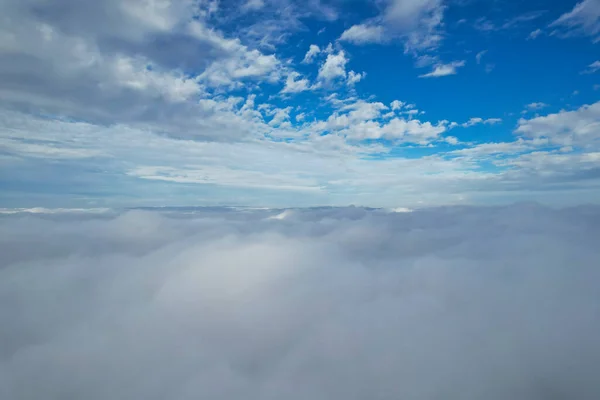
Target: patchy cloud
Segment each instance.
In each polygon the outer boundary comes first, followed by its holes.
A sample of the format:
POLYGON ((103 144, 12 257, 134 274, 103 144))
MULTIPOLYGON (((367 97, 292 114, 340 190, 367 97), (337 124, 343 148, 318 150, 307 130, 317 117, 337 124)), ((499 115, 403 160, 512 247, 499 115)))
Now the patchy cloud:
POLYGON ((349 60, 348 59, 344 51, 340 50, 340 51, 334 54, 328 54, 326 59, 321 66, 318 72, 318 79, 326 82, 330 82, 336 79, 341 78, 346 78, 346 65, 349 60))
POLYGON ((537 29, 533 31, 528 35, 528 40, 533 40, 540 36, 544 32, 540 29, 537 29))
POLYGON ((318 45, 311 44, 303 60, 304 63, 312 63, 315 58, 321 51, 321 50, 318 45))
POLYGON ((600 1, 596 0, 583 0, 575 5, 571 11, 562 15, 548 26, 555 29, 551 33, 562 37, 583 36, 587 36, 591 37, 593 42, 600 42, 600 1))
POLYGON ((591 63, 583 72, 582 70, 582 74, 591 74, 597 72, 599 69, 600 71, 600 60, 598 60, 591 63))
POLYGON ((349 28, 342 33, 340 40, 347 41, 356 44, 381 43, 385 41, 386 37, 384 29, 382 26, 374 25, 358 24, 360 25, 355 25, 349 28))
POLYGON ((465 61, 456 61, 446 64, 436 64, 431 72, 424 74, 418 76, 421 78, 435 78, 452 75, 457 75, 457 69, 465 65, 465 61))
POLYGON ((404 44, 406 52, 416 52, 436 48, 442 40, 442 25, 445 6, 441 0, 389 0, 384 2, 384 11, 375 18, 353 26, 343 32, 339 39, 361 45, 372 43, 385 43, 393 39, 400 39, 404 44))
POLYGON ((592 104, 583 106, 576 110, 570 111, 563 111, 545 116, 541 116, 530 119, 520 119, 517 132, 526 136, 536 138, 545 137, 555 143, 563 145, 571 145, 575 144, 585 146, 589 148, 598 148, 598 140, 600 137, 600 101, 592 104))

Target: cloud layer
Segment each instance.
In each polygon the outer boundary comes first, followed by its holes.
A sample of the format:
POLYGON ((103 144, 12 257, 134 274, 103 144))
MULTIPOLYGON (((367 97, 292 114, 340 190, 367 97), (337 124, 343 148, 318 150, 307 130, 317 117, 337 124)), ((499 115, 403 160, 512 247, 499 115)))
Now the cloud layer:
POLYGON ((368 399, 598 399, 600 392, 596 369, 600 359, 598 270, 600 207, 584 207, 556 210, 529 204, 488 208, 451 207, 401 213, 357 208, 329 208, 302 210, 254 210, 188 209, 88 214, 71 213, 47 214, 16 213, 0 218, 0 397, 4 399, 48 398, 125 399, 368 399))

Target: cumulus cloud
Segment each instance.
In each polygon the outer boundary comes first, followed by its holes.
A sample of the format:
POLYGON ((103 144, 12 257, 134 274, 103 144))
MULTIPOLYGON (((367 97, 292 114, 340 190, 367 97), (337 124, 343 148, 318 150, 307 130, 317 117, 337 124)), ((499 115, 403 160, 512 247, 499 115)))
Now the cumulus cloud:
POLYGON ((562 145, 581 145, 590 148, 597 148, 598 142, 598 138, 600 138, 600 101, 589 105, 583 105, 579 109, 571 111, 563 110, 557 113, 537 117, 530 119, 520 118, 516 132, 532 138, 547 138, 554 143, 562 145))
POLYGON ((311 44, 303 60, 304 63, 311 63, 314 59, 321 51, 321 50, 318 45, 311 44))
POLYGON ((404 105, 405 107, 405 103, 401 101, 397 100, 393 100, 390 104, 392 110, 400 110, 404 105))
POLYGON ((597 399, 600 395, 596 367, 600 361, 598 269, 600 208, 588 207, 554 210, 529 204, 506 207, 482 208, 457 207, 398 212, 357 208, 292 210, 181 209, 161 212, 140 210, 96 215, 12 215, 0 217, 0 324, 0 397, 11 400, 24 398, 149 399, 272 399, 459 398, 468 400, 541 399, 597 399))
POLYGON ((304 78, 297 72, 293 71, 288 76, 284 87, 281 92, 284 93, 296 93, 308 90, 311 88, 310 83, 308 79, 304 78))
POLYGON ((347 83, 350 87, 364 79, 366 76, 366 72, 358 73, 352 70, 348 72, 347 83))
POLYGON ((102 124, 128 124, 180 135, 190 132, 203 131, 206 138, 212 136, 216 139, 226 135, 219 126, 221 122, 210 112, 197 105, 197 99, 213 97, 213 91, 233 89, 263 81, 274 83, 282 80, 284 68, 277 57, 244 44, 237 38, 229 38, 209 22, 217 4, 213 1, 175 0, 171 1, 59 0, 51 2, 3 0, 1 4, 5 21, 0 28, 0 34, 4 39, 0 51, 0 106, 4 109, 55 115, 102 124))
POLYGON ((527 109, 532 110, 539 110, 548 107, 548 104, 541 102, 532 102, 534 103, 527 104, 526 107, 527 109))
POLYGON ((337 54, 328 54, 326 59, 319 69, 317 79, 327 82, 340 78, 345 78, 347 73, 345 68, 348 61, 349 61, 345 54, 344 50, 340 50, 337 54))

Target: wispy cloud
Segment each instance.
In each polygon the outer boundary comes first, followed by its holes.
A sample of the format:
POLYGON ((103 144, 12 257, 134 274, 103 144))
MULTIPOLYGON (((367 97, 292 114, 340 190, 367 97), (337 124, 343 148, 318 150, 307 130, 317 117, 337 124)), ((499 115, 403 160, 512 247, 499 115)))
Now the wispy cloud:
POLYGON ((428 73, 418 76, 421 78, 435 78, 457 74, 457 69, 464 66, 466 62, 464 61, 457 61, 446 64, 438 64, 434 66, 432 71, 428 73))

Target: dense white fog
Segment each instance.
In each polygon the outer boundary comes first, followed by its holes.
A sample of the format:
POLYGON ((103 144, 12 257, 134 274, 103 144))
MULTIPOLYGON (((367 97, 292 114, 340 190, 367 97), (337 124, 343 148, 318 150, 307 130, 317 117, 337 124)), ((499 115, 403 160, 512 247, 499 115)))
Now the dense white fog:
POLYGON ((0 399, 247 400, 363 400, 367 399, 422 400, 517 400, 600 399, 600 207, 591 206, 557 210, 531 204, 521 204, 508 207, 482 208, 457 207, 429 209, 401 213, 353 208, 294 210, 251 210, 195 209, 84 213, 20 213, 0 215, 0 399))

